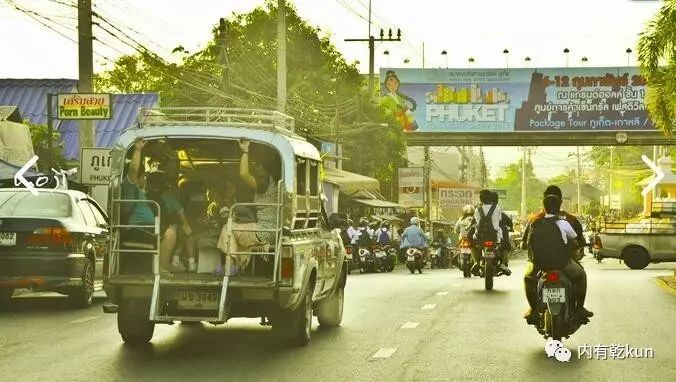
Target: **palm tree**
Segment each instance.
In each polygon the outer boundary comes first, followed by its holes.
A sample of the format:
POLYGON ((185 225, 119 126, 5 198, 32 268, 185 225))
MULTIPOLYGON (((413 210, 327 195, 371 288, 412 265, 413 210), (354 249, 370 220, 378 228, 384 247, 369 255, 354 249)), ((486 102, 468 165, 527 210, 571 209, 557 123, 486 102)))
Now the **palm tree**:
POLYGON ((648 89, 646 100, 647 107, 654 125, 669 137, 676 123, 676 0, 665 0, 661 9, 649 23, 645 31, 641 33, 638 48, 638 55, 641 71, 647 81, 648 89))

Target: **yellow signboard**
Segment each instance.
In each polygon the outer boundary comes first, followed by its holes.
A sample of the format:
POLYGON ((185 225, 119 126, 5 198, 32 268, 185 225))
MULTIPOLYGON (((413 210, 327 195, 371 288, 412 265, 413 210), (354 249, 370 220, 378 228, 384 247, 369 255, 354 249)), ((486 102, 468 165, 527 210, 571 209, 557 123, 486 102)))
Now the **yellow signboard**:
POLYGON ((61 120, 106 120, 112 118, 112 111, 111 94, 93 94, 73 93, 57 94, 57 118, 61 120))

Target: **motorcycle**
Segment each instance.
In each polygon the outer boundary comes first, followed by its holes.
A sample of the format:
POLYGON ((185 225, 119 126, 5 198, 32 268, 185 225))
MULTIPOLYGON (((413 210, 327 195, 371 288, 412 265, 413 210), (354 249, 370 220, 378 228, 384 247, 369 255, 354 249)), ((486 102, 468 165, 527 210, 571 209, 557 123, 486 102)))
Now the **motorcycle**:
POLYGON ((471 273, 471 269, 473 265, 471 254, 471 242, 469 238, 462 238, 460 242, 460 252, 461 258, 459 267, 463 273, 463 277, 467 278, 471 278, 472 274, 471 273))
POLYGON ((416 269, 422 275, 422 270, 424 266, 423 251, 419 248, 408 248, 406 251, 407 258, 406 265, 410 272, 414 274, 416 269))
POLYGON ((501 275, 498 267, 497 267, 499 260, 499 251, 496 242, 490 241, 484 241, 481 247, 480 270, 480 276, 485 279, 485 290, 492 290, 493 286, 493 277, 501 275))
POLYGON ((376 271, 377 265, 375 255, 371 249, 366 247, 360 246, 358 250, 360 262, 360 273, 372 273, 376 271))
POLYGON ((374 247, 373 251, 374 251, 379 270, 382 272, 392 272, 395 266, 396 256, 393 249, 390 245, 386 245, 382 246, 379 245, 374 247))
POLYGON ((540 271, 538 279, 538 302, 537 313, 538 321, 535 325, 539 333, 546 338, 551 338, 559 341, 563 338, 567 338, 576 331, 583 325, 589 323, 588 318, 580 318, 574 313, 577 309, 575 302, 575 295, 574 286, 566 276, 560 271, 540 271))
POLYGON ((448 267, 448 256, 447 252, 443 246, 436 242, 433 242, 430 249, 431 257, 431 269, 438 268, 444 269, 448 267))
POLYGON ((353 270, 354 270, 359 268, 358 263, 359 265, 358 255, 353 254, 353 249, 352 245, 347 245, 345 247, 347 266, 347 271, 349 275, 353 270))

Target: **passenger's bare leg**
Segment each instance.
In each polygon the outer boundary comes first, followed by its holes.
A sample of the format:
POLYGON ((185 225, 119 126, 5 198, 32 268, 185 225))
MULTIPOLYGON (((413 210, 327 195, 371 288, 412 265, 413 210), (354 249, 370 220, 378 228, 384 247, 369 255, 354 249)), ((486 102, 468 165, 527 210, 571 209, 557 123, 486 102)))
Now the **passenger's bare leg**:
POLYGON ((160 270, 169 270, 170 268, 171 257, 175 248, 177 240, 177 233, 174 227, 170 226, 165 232, 160 244, 160 270))

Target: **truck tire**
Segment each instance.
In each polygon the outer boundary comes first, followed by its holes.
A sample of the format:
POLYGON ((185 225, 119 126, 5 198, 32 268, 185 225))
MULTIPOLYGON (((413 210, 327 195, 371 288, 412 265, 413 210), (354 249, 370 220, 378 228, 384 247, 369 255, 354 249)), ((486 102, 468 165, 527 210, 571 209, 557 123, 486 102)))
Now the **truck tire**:
POLYGON ((87 257, 84 264, 83 271, 81 276, 82 280, 82 286, 71 291, 68 295, 69 303, 72 307, 79 308, 88 308, 93 303, 94 287, 94 264, 91 259, 87 257))
POLYGON ((295 310, 290 312, 286 311, 278 312, 272 320, 272 328, 273 332, 278 338, 295 346, 305 346, 309 344, 311 334, 312 318, 312 302, 313 290, 312 285, 310 285, 300 305, 295 310))
POLYGON ((629 247, 623 251, 623 259, 625 263, 629 268, 634 270, 643 269, 649 265, 650 259, 647 252, 643 248, 637 247, 629 247))
POLYGON ((322 327, 339 327, 342 321, 344 300, 344 287, 339 286, 335 293, 330 297, 320 301, 316 308, 317 319, 322 327))
POLYGON ((12 297, 14 292, 14 288, 4 288, 0 289, 0 310, 8 306, 9 306, 12 297))
POLYGON ((140 305, 136 306, 127 302, 120 303, 117 319, 118 330, 124 342, 132 346, 141 346, 147 344, 152 339, 155 324, 148 319, 148 310, 140 309, 140 305))

